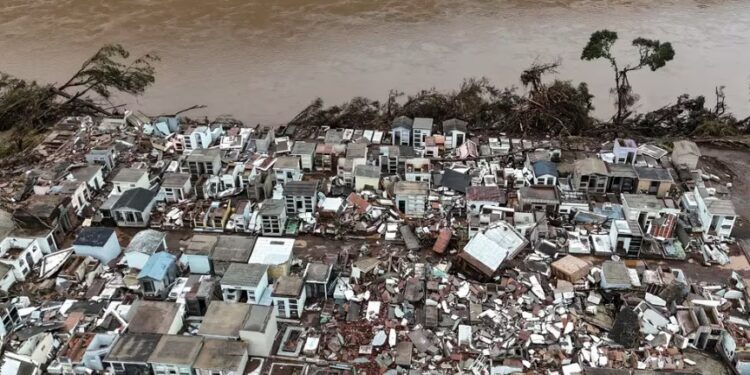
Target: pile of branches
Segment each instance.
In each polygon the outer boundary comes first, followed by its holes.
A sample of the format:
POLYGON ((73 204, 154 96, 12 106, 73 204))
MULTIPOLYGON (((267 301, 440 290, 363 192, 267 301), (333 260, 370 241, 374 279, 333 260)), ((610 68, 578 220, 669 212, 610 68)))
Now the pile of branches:
POLYGON ((317 128, 324 126, 329 126, 335 128, 355 127, 356 128, 379 128, 384 126, 383 119, 382 108, 380 103, 363 97, 356 97, 351 100, 341 105, 337 106, 325 107, 323 100, 319 98, 316 99, 309 105, 294 117, 288 124, 302 127, 317 128))
POLYGON ((555 73, 559 63, 533 65, 521 74, 521 82, 528 90, 528 94, 519 98, 518 102, 509 115, 501 130, 515 134, 543 136, 548 135, 563 135, 572 136, 584 134, 596 125, 596 121, 589 115, 594 108, 591 101, 593 97, 590 93, 586 83, 580 83, 577 87, 568 81, 555 80, 550 84, 545 84, 542 79, 544 74, 555 73))
POLYGON ((739 119, 726 111, 725 98, 722 87, 717 87, 715 93, 716 97, 714 106, 709 108, 705 96, 698 96, 692 97, 687 94, 680 95, 675 103, 644 114, 639 114, 624 124, 626 130, 647 137, 719 137, 734 136, 747 133, 750 126, 750 117, 739 119))
POLYGON ((113 116, 117 107, 110 104, 110 99, 115 92, 137 95, 141 95, 155 80, 155 68, 150 64, 159 58, 155 56, 147 54, 129 61, 130 53, 117 43, 104 46, 82 64, 79 70, 61 85, 43 84, 14 77, 0 72, 0 131, 13 130, 16 152, 22 151, 25 146, 24 140, 28 137, 45 130, 66 116, 113 116))
POLYGON ((519 102, 519 97, 513 88, 505 89, 500 89, 494 86, 485 78, 478 79, 466 79, 457 90, 443 94, 435 89, 421 91, 416 94, 408 96, 403 105, 397 104, 392 112, 394 116, 421 117, 431 117, 438 123, 453 118, 461 119, 469 122, 476 129, 485 129, 489 127, 495 127, 506 119, 512 113, 514 106, 519 102))
POLYGON ((416 117, 431 117, 438 124, 445 120, 455 118, 468 121, 474 131, 504 131, 508 133, 540 136, 551 135, 580 135, 596 123, 589 113, 594 109, 591 103, 592 96, 584 83, 574 87, 570 82, 556 80, 549 84, 543 82, 542 75, 554 72, 558 64, 535 65, 522 73, 521 82, 528 90, 528 94, 519 94, 515 87, 500 89, 494 86, 486 78, 465 80, 458 89, 450 92, 441 92, 435 89, 423 90, 415 94, 406 96, 402 92, 392 91, 384 103, 359 96, 344 104, 327 107, 319 97, 290 121, 289 125, 314 128, 325 126, 340 128, 387 129, 393 119, 399 116, 416 117))
POLYGON ((33 81, 29 82, 0 72, 0 132, 16 127, 32 128, 36 129, 59 120, 59 113, 62 111, 66 113, 73 109, 66 103, 58 103, 54 100, 55 96, 50 85, 40 85, 33 81))

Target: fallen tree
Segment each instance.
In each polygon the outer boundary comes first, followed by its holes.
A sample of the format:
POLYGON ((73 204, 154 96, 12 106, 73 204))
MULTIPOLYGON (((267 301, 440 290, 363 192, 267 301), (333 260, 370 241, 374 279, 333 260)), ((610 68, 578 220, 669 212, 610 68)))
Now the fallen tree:
POLYGON ((692 97, 687 94, 680 95, 674 103, 646 113, 638 114, 624 124, 620 129, 646 137, 721 137, 734 136, 747 133, 750 126, 750 117, 738 120, 733 114, 726 112, 725 98, 722 87, 717 87, 715 91, 715 103, 713 107, 709 106, 704 96, 698 96, 692 97))
POLYGON ((584 60, 604 59, 610 63, 615 76, 615 87, 612 91, 615 97, 616 114, 609 121, 601 122, 591 116, 593 96, 584 82, 576 85, 568 81, 554 80, 548 83, 543 80, 544 75, 557 72, 558 63, 535 64, 522 72, 519 80, 526 91, 523 95, 514 87, 501 89, 494 86, 485 78, 465 80, 457 90, 443 93, 435 89, 423 90, 408 96, 392 90, 385 103, 359 97, 338 106, 325 107, 322 99, 317 99, 289 123, 295 125, 317 127, 386 128, 394 118, 402 115, 410 117, 432 117, 437 124, 452 117, 468 121, 475 133, 500 131, 523 136, 555 136, 600 135, 640 137, 692 137, 703 136, 716 137, 746 134, 750 128, 750 117, 740 120, 726 112, 725 98, 722 87, 717 87, 715 104, 712 108, 707 105, 705 97, 685 94, 678 97, 675 103, 644 113, 634 113, 632 107, 639 97, 633 91, 629 81, 629 74, 642 69, 659 70, 675 57, 675 52, 670 43, 638 37, 631 42, 638 52, 638 60, 632 64, 619 64, 611 51, 618 38, 617 33, 602 29, 592 34, 581 55, 584 60))
POLYGON ((535 65, 522 73, 521 82, 529 91, 520 95, 515 87, 500 89, 491 84, 487 78, 465 80, 456 91, 442 92, 435 89, 423 90, 415 94, 406 96, 401 92, 391 91, 388 98, 384 103, 366 98, 358 97, 340 105, 326 107, 319 97, 290 121, 289 125, 315 128, 323 126, 338 127, 387 129, 392 120, 398 116, 419 117, 431 117, 438 124, 447 119, 456 118, 468 121, 475 131, 502 131, 532 135, 552 134, 579 135, 594 124, 595 120, 590 116, 592 96, 584 82, 575 87, 570 82, 556 80, 549 84, 543 82, 542 75, 554 72, 558 64, 535 65))
POLYGON ((553 136, 625 136, 639 138, 668 137, 723 137, 744 134, 750 130, 750 118, 738 119, 726 111, 725 99, 722 87, 717 87, 714 107, 709 107, 705 97, 685 94, 678 97, 675 103, 644 113, 634 113, 632 107, 639 97, 633 91, 627 74, 646 68, 656 72, 674 58, 675 53, 670 43, 638 37, 631 42, 638 52, 638 60, 633 64, 620 65, 611 52, 612 47, 617 40, 617 34, 606 29, 593 33, 580 58, 587 60, 602 59, 609 61, 615 75, 615 88, 611 91, 615 96, 616 114, 608 121, 599 121, 591 116, 593 96, 585 82, 575 85, 569 81, 555 80, 545 83, 544 76, 557 71, 559 63, 535 64, 522 72, 519 80, 527 92, 521 93, 514 87, 500 89, 492 85, 486 78, 465 80, 456 91, 442 92, 435 89, 423 90, 408 96, 392 90, 384 103, 374 100, 358 97, 341 105, 326 107, 319 98, 297 115, 289 124, 317 128, 322 126, 358 128, 379 128, 385 130, 394 118, 399 116, 418 117, 432 117, 437 124, 451 118, 458 118, 469 122, 474 133, 506 132, 515 135, 538 137, 553 136))
POLYGON ((588 87, 584 82, 575 87, 571 82, 556 80, 549 84, 545 84, 542 78, 545 74, 556 73, 559 64, 555 63, 548 64, 535 64, 521 74, 521 82, 528 90, 528 94, 518 98, 518 102, 500 129, 506 132, 525 135, 581 135, 592 128, 596 123, 589 113, 594 109, 591 100, 593 96, 588 92, 588 87))
MULTIPOLYGON (((437 124, 452 117, 468 121, 474 134, 495 134, 499 132, 532 137, 559 136, 623 135, 637 137, 731 136, 746 133, 750 127, 750 118, 737 119, 725 110, 723 89, 717 87, 715 103, 711 108, 703 96, 680 95, 675 103, 646 113, 632 114, 629 99, 633 94, 627 79, 627 73, 646 67, 656 71, 673 58, 674 52, 669 44, 640 38, 633 41, 639 52, 638 64, 619 67, 609 51, 617 36, 606 30, 592 36, 583 54, 584 59, 609 59, 619 78, 617 92, 617 105, 618 113, 610 121, 602 122, 592 117, 592 96, 586 84, 560 80, 545 80, 546 75, 557 72, 558 63, 534 64, 522 72, 519 79, 521 87, 497 88, 487 78, 467 79, 455 90, 444 93, 435 89, 423 90, 411 95, 391 89, 385 102, 358 96, 340 105, 326 106, 319 97, 288 122, 304 131, 322 127, 347 128, 387 129, 395 117, 432 117, 437 124)), ((12 144, 0 149, 0 153, 18 153, 33 143, 36 137, 64 117, 86 115, 98 117, 115 115, 119 108, 110 101, 115 92, 141 96, 155 81, 155 69, 152 64, 159 58, 149 54, 131 60, 129 52, 119 45, 105 45, 82 64, 79 70, 61 85, 43 84, 0 73, 0 131, 11 130, 12 144)), ((200 108, 204 106, 192 106, 173 115, 200 108)))
POLYGON ((12 130, 14 146, 10 151, 19 152, 26 147, 28 138, 39 132, 43 131, 64 117, 88 115, 97 116, 112 116, 118 108, 109 101, 114 93, 141 95, 155 80, 155 69, 152 64, 159 58, 149 53, 131 60, 129 51, 119 44, 110 44, 102 47, 82 64, 80 68, 62 85, 44 84, 14 77, 8 74, 0 73, 0 131, 12 130))

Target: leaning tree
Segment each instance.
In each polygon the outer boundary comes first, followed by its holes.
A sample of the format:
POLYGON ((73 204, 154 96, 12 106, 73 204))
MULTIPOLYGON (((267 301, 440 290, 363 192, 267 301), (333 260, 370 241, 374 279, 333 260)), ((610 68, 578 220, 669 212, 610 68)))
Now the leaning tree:
POLYGON ((631 72, 647 67, 653 71, 660 69, 674 58, 675 52, 671 44, 672 43, 638 37, 631 42, 638 49, 639 57, 637 63, 633 64, 619 65, 612 52, 612 48, 618 38, 617 33, 606 29, 593 32, 588 43, 584 48, 581 55, 581 59, 585 60, 606 59, 615 73, 615 87, 613 91, 616 97, 616 113, 613 117, 614 124, 620 124, 632 113, 631 108, 639 98, 633 92, 628 75, 631 72))
POLYGON ((0 72, 0 131, 12 130, 16 151, 22 151, 26 146, 26 136, 43 130, 65 116, 95 115, 112 116, 114 107, 110 101, 114 93, 141 95, 155 80, 155 69, 152 63, 159 60, 156 55, 148 54, 132 59, 129 51, 119 44, 109 44, 100 48, 95 54, 85 61, 77 71, 62 85, 45 84, 19 78, 0 72))

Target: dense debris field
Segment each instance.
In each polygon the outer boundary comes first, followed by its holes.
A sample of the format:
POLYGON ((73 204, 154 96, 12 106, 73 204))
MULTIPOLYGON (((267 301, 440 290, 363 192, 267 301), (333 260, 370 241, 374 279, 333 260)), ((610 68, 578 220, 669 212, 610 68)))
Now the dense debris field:
POLYGON ((750 277, 748 149, 743 140, 704 141, 570 138, 534 139, 474 133, 468 121, 397 117, 388 130, 287 126, 248 126, 226 119, 202 122, 176 117, 151 118, 128 111, 125 117, 64 117, 25 158, 0 171, 0 268, 2 356, 0 374, 400 374, 544 374, 750 373, 748 302, 750 277))

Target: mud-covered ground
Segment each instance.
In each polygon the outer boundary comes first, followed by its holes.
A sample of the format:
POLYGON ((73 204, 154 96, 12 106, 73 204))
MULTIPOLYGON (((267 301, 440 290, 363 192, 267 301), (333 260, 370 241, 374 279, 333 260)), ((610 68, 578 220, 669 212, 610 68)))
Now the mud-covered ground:
POLYGON ((737 213, 740 217, 734 229, 734 236, 741 239, 750 239, 750 199, 750 149, 734 148, 728 148, 717 146, 702 146, 701 150, 704 157, 704 163, 718 168, 731 175, 730 180, 720 176, 723 182, 732 182, 731 190, 732 200, 734 202, 737 213))

